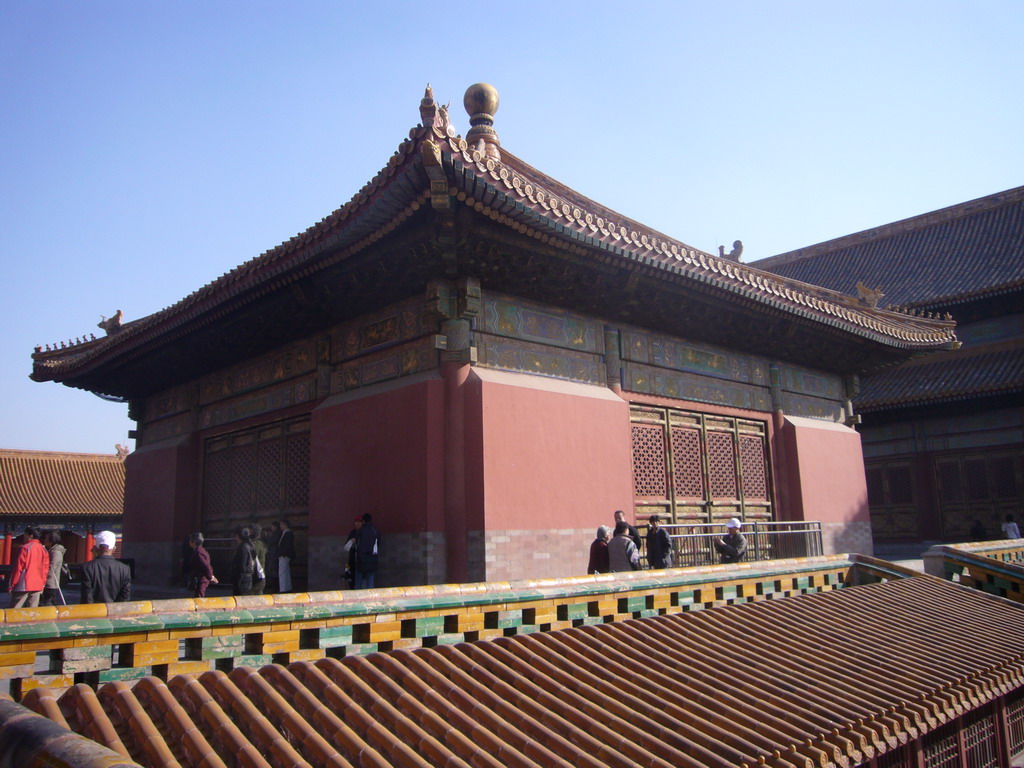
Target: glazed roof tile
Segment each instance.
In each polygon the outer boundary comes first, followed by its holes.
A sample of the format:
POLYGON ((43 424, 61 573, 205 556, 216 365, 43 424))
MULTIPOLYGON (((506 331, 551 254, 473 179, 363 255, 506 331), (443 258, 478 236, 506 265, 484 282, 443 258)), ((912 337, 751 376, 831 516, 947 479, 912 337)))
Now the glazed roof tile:
POLYGON ((861 393, 857 399, 857 409, 862 412, 883 410, 894 405, 909 406, 943 403, 972 398, 1024 392, 1024 345, 994 348, 988 347, 942 354, 881 371, 864 379, 861 393))
POLYGON ((33 379, 62 381, 113 362, 139 356, 155 344, 171 341, 220 318, 235 301, 251 300, 350 257, 385 236, 433 200, 451 196, 498 223, 537 240, 583 257, 644 270, 666 282, 702 287, 769 311, 819 323, 897 349, 943 349, 955 341, 954 324, 868 307, 853 297, 708 254, 639 224, 575 192, 502 149, 499 159, 471 146, 454 129, 429 92, 421 107, 424 123, 411 130, 384 168, 346 204, 297 236, 234 269, 166 309, 122 326, 120 332, 105 338, 35 351, 33 379))
POLYGON ((123 460, 114 455, 50 452, 2 449, 0 453, 0 514, 35 515, 121 515, 123 510, 125 473, 123 460))
MULTIPOLYGON (((71 727, 144 764, 166 764, 167 756, 208 755, 207 764, 377 766, 716 766, 847 766, 862 763, 1024 684, 1024 626, 1022 606, 931 577, 922 576, 816 594, 450 646, 331 659, 175 677, 167 683, 148 677, 135 685, 107 684, 97 693, 79 684, 59 699, 60 717, 71 727)), ((54 718, 52 695, 41 688, 28 693, 22 703, 54 718)))
POLYGON ((1017 188, 754 262, 754 266, 765 271, 854 294, 859 280, 871 289, 880 288, 885 295, 882 303, 921 307, 947 307, 977 297, 1024 288, 1024 187, 1017 188))

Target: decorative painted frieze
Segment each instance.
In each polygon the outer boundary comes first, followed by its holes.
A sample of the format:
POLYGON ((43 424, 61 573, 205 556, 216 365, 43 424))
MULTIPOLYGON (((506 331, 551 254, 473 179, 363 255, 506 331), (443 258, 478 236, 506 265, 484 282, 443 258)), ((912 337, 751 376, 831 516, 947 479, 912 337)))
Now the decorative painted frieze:
POLYGON ((826 399, 794 394, 790 392, 784 392, 782 397, 783 405, 783 411, 788 415, 826 420, 833 422, 842 422, 844 413, 841 402, 826 399))
POLYGON ((373 384, 434 369, 437 367, 437 355, 432 335, 404 345, 361 357, 341 364, 331 377, 331 394, 348 391, 373 384))
POLYGON ((246 396, 202 407, 198 427, 204 429, 271 412, 312 401, 316 398, 317 389, 314 375, 276 387, 268 387, 246 396))
POLYGON ((843 399, 844 393, 841 378, 837 375, 828 375, 815 371, 789 365, 780 364, 780 384, 782 389, 788 392, 822 398, 833 399, 838 401, 843 399))
POLYGON ((483 310, 476 321, 475 330, 479 332, 563 348, 598 354, 603 354, 603 323, 568 312, 506 297, 488 294, 483 297, 483 310))
POLYGON ((602 357, 596 354, 575 351, 478 333, 476 337, 478 354, 478 365, 510 371, 531 373, 596 385, 604 385, 606 379, 602 357))
POLYGON ((707 345, 670 338, 634 329, 625 329, 622 333, 622 356, 626 360, 672 370, 725 379, 732 381, 766 387, 769 383, 768 366, 766 360, 707 345))
POLYGON ((312 372, 316 367, 315 340, 310 337, 240 365, 232 367, 200 379, 200 405, 207 405, 292 378, 312 372))
POLYGON ((186 384, 171 389, 149 398, 145 402, 139 422, 144 424, 157 421, 189 410, 189 390, 191 385, 186 384))
POLYGON ((632 392, 765 412, 771 412, 771 398, 767 388, 686 373, 669 371, 652 366, 633 363, 626 363, 625 388, 632 392))
POLYGON ((186 434, 192 430, 192 418, 190 413, 179 414, 179 415, 150 422, 139 428, 138 435, 138 445, 147 445, 186 434))
POLYGON ((426 307, 422 298, 417 297, 388 307, 339 326, 332 331, 334 363, 344 362, 379 349, 411 340, 434 332, 434 328, 428 327, 424 317, 426 307))

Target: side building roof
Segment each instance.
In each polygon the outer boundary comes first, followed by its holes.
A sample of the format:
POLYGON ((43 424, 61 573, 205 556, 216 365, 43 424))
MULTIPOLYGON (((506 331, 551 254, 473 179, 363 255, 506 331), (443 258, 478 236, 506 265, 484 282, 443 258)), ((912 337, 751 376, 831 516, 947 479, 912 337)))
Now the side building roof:
POLYGON ((881 292, 880 303, 891 303, 917 311, 949 313, 966 324, 964 347, 875 372, 865 378, 856 406, 862 414, 970 400, 978 402, 1003 402, 1024 392, 1024 334, 1020 333, 1024 306, 1024 188, 1023 186, 755 262, 757 267, 776 274, 820 284, 841 291, 864 290, 881 292), (983 321, 984 326, 972 333, 969 321, 983 321))
POLYGON ((883 292, 882 304, 955 311, 956 305, 984 296, 995 295, 1024 288, 1024 187, 1020 187, 753 262, 754 266, 767 272, 855 294, 858 282, 883 292))
POLYGON ((473 275, 485 288, 558 304, 618 322, 630 323, 809 364, 825 359, 843 373, 955 345, 954 323, 871 307, 853 297, 708 254, 633 221, 557 182, 500 147, 488 113, 497 108, 497 93, 467 104, 473 126, 463 139, 428 89, 420 105, 421 124, 411 130, 382 171, 342 207, 297 236, 234 269, 166 309, 125 325, 105 339, 35 348, 32 377, 124 398, 149 395, 157 382, 165 387, 270 349, 304 333, 311 333, 423 290, 430 278, 473 275))
POLYGON ((114 455, 0 449, 0 514, 35 517, 58 516, 119 515, 123 514, 125 472, 124 461, 120 456, 114 455))

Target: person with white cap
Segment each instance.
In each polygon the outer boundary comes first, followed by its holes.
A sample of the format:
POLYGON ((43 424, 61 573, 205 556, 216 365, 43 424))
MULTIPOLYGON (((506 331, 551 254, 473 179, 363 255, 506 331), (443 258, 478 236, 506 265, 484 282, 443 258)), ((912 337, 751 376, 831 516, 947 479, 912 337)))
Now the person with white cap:
POLYGON ((94 559, 84 564, 82 570, 81 603, 102 603, 125 602, 131 598, 131 574, 129 566, 114 558, 112 554, 116 544, 116 535, 110 531, 100 531, 95 537, 93 549, 94 559))
POLYGON ((715 548, 721 554, 721 563, 736 563, 741 561, 747 552, 747 545, 744 537, 740 531, 742 524, 738 518, 731 518, 727 524, 727 535, 713 540, 715 548))

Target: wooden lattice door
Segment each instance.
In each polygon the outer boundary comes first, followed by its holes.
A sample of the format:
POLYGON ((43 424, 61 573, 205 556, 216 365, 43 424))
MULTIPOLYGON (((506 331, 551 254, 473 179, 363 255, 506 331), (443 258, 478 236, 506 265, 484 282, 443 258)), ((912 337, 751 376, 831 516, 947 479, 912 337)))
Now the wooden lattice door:
POLYGON ((675 523, 717 522, 735 516, 750 521, 773 519, 770 497, 766 425, 762 422, 649 406, 634 405, 631 409, 635 503, 638 517, 658 513, 675 523))
POLYGON ((205 441, 202 512, 202 528, 207 537, 230 537, 236 527, 243 525, 268 526, 273 520, 287 517, 294 529, 306 530, 308 517, 310 448, 308 418, 300 418, 218 436, 205 441))

